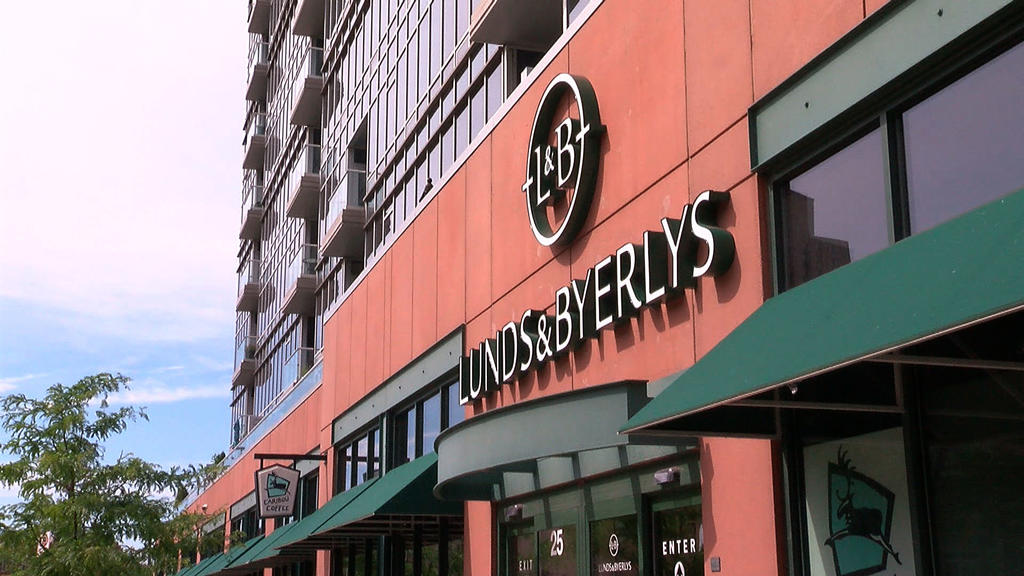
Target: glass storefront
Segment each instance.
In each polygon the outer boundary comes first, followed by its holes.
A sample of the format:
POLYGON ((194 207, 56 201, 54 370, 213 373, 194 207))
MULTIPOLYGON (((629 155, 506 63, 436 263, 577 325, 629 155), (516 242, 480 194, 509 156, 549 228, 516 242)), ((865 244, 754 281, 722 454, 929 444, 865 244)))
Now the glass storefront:
POLYGON ((703 574, 703 539, 698 466, 695 461, 683 462, 663 462, 660 467, 645 467, 607 479, 590 482, 579 488, 564 489, 500 503, 503 514, 499 514, 500 566, 499 574, 511 576, 636 576, 653 573, 674 576, 698 576, 703 574), (658 485, 654 472, 673 467, 682 478, 673 476, 669 484, 658 485))

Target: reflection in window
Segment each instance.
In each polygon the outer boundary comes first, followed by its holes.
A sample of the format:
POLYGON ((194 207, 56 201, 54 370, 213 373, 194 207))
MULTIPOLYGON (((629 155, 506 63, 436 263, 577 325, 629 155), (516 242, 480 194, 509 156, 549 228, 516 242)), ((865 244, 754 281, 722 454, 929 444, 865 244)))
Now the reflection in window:
POLYGON ((464 409, 458 405, 458 382, 447 382, 433 393, 413 403, 406 408, 395 413, 392 419, 393 435, 392 452, 395 466, 411 461, 421 456, 434 452, 434 443, 441 431, 465 419, 464 409))
POLYGON ((434 442, 440 432, 442 424, 441 405, 441 401, 440 394, 435 394, 427 399, 422 403, 423 419, 423 429, 420 454, 434 453, 434 442))
POLYGON ((930 367, 917 367, 914 377, 922 382, 925 441, 934 555, 937 574, 1012 574, 1024 565, 1024 500, 1019 493, 1024 475, 1024 375, 1018 372, 930 367))
POLYGON ((903 117, 912 233, 918 233, 1024 187, 1024 106, 1024 45, 1019 45, 908 110, 903 117))
POLYGON ((380 470, 381 441, 379 428, 374 428, 340 445, 336 450, 336 479, 335 492, 339 493, 357 486, 379 474, 380 470))
POLYGON ((890 241, 888 204, 884 176, 884 160, 881 131, 877 129, 788 182, 778 194, 784 275, 784 288, 794 287, 834 269, 887 247, 890 241))

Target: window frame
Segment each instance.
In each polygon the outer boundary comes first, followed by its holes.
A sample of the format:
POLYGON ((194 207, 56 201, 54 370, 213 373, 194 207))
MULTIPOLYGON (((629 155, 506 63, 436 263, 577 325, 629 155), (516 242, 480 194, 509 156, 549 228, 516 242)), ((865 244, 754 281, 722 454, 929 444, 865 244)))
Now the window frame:
POLYGON ((884 173, 891 244, 911 236, 906 154, 903 121, 904 113, 1024 42, 1024 29, 1017 29, 979 40, 974 45, 945 58, 933 58, 926 69, 901 82, 884 100, 866 103, 834 126, 830 126, 788 150, 771 171, 764 173, 769 182, 767 203, 771 294, 777 295, 786 290, 783 236, 784 224, 781 220, 781 196, 790 181, 877 128, 882 132, 884 173))
MULTIPOLYGON (((926 66, 887 94, 883 101, 870 102, 846 115, 837 126, 830 126, 786 151, 774 168, 764 174, 770 182, 766 202, 772 296, 786 291, 781 196, 791 180, 843 149, 876 128, 882 131, 883 162, 891 243, 896 243, 911 235, 909 196, 903 114, 1011 50, 1024 45, 1024 25, 1017 23, 995 34, 968 39, 968 46, 954 54, 930 59, 926 66)), ((931 499, 924 429, 923 389, 927 384, 914 376, 912 365, 893 365, 896 400, 901 409, 899 426, 902 431, 911 528, 914 548, 911 552, 919 574, 935 574, 934 558, 935 538, 931 529, 931 499)), ((807 574, 809 567, 804 478, 805 473, 799 427, 793 409, 775 409, 779 424, 780 471, 784 502, 787 573, 793 576, 807 574)))

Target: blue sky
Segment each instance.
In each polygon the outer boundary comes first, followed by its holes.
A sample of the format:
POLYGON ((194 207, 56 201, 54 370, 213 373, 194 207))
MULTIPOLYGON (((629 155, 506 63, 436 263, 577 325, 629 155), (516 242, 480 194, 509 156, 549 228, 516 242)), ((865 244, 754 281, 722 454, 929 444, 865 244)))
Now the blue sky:
MULTIPOLYGON (((0 69, 4 73, 0 95, 0 299, 0 393, 42 394, 54 382, 69 384, 98 371, 120 372, 134 379, 132 391, 119 400, 146 407, 151 421, 136 424, 110 447, 111 451, 129 451, 165 466, 204 462, 227 446, 239 216, 241 146, 247 42, 245 0, 108 0, 96 3, 60 0, 53 2, 17 2, 5 7, 6 32, 0 36, 0 69)), ((12 502, 11 491, 0 488, 0 504, 12 502)))

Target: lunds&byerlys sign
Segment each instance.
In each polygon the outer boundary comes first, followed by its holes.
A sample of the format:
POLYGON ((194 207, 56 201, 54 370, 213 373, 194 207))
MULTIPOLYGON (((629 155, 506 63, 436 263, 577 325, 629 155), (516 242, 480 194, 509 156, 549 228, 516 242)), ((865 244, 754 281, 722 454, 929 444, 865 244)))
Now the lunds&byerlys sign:
MULTIPOLYGON (((716 225, 717 209, 729 201, 728 192, 704 191, 677 216, 661 218, 658 229, 643 232, 641 243, 627 243, 588 269, 583 277, 556 290, 553 316, 539 310, 525 310, 518 322, 511 321, 460 360, 460 404, 468 404, 571 350, 608 327, 636 316, 644 308, 696 286, 697 279, 705 275, 716 276, 728 270, 734 258, 734 240, 730 233, 716 225)), ((562 73, 551 81, 541 100, 531 135, 527 173, 523 186, 531 228, 540 244, 547 246, 563 246, 572 242, 587 217, 596 182, 603 129, 593 88, 585 78, 562 73), (555 114, 567 93, 575 100, 575 113, 555 124, 555 114), (556 210, 564 214, 558 223, 552 223, 556 210)))
POLYGON ((261 518, 272 518, 293 516, 300 474, 296 469, 280 465, 273 465, 256 471, 256 484, 259 514, 261 518))

